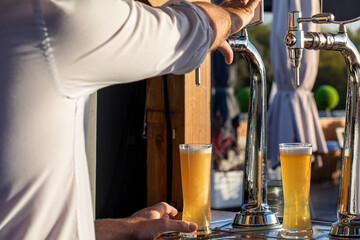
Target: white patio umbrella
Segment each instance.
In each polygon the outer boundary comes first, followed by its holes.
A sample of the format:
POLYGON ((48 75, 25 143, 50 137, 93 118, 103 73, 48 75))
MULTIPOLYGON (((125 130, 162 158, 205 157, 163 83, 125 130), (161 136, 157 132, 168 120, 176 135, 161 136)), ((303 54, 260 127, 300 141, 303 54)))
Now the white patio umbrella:
MULTIPOLYGON (((300 81, 301 85, 296 89, 293 85, 293 71, 288 56, 287 50, 284 41, 288 26, 288 11, 297 10, 301 11, 303 17, 309 17, 320 12, 320 5, 318 0, 273 0, 273 21, 272 25, 270 46, 271 52, 271 62, 277 91, 269 105, 267 117, 268 156, 271 160, 271 164, 273 168, 279 165, 279 149, 278 144, 284 142, 307 142, 312 144, 314 153, 327 153, 328 151, 324 135, 321 126, 317 107, 313 95, 312 90, 316 77, 318 69, 319 51, 309 50, 304 50, 300 71, 300 81)), ((319 25, 308 23, 304 23, 303 28, 305 32, 310 31, 320 31, 319 25)))

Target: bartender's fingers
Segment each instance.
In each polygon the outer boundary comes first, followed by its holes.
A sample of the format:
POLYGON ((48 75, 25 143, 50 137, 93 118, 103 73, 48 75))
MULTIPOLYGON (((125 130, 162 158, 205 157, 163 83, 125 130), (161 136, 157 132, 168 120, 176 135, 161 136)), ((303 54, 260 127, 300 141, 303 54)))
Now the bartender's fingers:
POLYGON ((163 229, 166 231, 186 232, 193 232, 197 230, 197 226, 195 223, 191 222, 184 221, 180 220, 173 220, 169 219, 168 222, 168 224, 166 226, 167 229, 163 229))
POLYGON ((224 7, 230 7, 230 6, 243 9, 248 11, 252 11, 257 7, 260 2, 260 0, 251 0, 247 1, 241 0, 224 0, 220 5, 224 7))
POLYGON ((255 9, 258 5, 260 2, 260 0, 249 0, 246 5, 248 8, 255 9))
POLYGON ((177 209, 170 205, 165 202, 161 202, 153 206, 153 210, 154 210, 159 212, 161 216, 165 214, 172 216, 176 216, 178 212, 177 209))
POLYGON ((225 59, 226 64, 231 64, 233 61, 233 52, 229 44, 226 41, 222 43, 218 49, 224 57, 225 59))
POLYGON ((196 223, 179 220, 163 219, 159 219, 159 224, 155 225, 159 227, 159 232, 173 231, 180 232, 192 232, 197 230, 197 225, 195 224, 196 223))
POLYGON ((259 3, 260 0, 249 0, 246 4, 244 1, 238 0, 234 0, 230 1, 225 1, 220 5, 223 7, 230 13, 231 21, 231 26, 230 33, 232 34, 237 32, 244 27, 250 22, 254 15, 255 9, 259 3))
POLYGON ((133 214, 132 217, 138 217, 150 219, 156 219, 160 218, 165 214, 170 216, 174 216, 177 215, 178 211, 175 208, 168 204, 164 202, 161 202, 152 206, 141 210, 133 214))

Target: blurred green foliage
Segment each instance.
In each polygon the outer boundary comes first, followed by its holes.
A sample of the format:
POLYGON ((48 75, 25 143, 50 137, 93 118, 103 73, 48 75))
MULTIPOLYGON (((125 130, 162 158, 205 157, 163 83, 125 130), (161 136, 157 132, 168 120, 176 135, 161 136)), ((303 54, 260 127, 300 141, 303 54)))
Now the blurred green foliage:
POLYGON ((316 89, 314 96, 317 106, 319 110, 324 110, 329 109, 327 110, 332 110, 338 105, 339 101, 339 95, 336 89, 333 87, 329 85, 321 85, 320 87, 316 89))
MULTIPOLYGON (((329 85, 334 87, 339 92, 339 103, 335 109, 341 110, 345 109, 347 85, 347 75, 345 62, 340 52, 326 51, 321 50, 320 53, 320 60, 317 78, 313 88, 314 92, 320 85, 329 85)), ((267 92, 269 97, 271 87, 273 80, 273 74, 270 62, 270 40, 271 24, 264 24, 248 29, 249 38, 253 45, 256 47, 263 59, 266 71, 267 87, 267 92)), ((235 54, 235 61, 238 79, 235 86, 235 92, 246 86, 250 86, 248 66, 245 59, 239 54, 235 54)), ((348 29, 348 33, 349 37, 359 51, 360 49, 360 29, 355 32, 348 29)), ((323 27, 322 32, 330 31, 323 27)))
POLYGON ((251 87, 243 87, 237 92, 236 97, 241 110, 241 112, 248 112, 249 108, 250 89, 250 88, 251 87))

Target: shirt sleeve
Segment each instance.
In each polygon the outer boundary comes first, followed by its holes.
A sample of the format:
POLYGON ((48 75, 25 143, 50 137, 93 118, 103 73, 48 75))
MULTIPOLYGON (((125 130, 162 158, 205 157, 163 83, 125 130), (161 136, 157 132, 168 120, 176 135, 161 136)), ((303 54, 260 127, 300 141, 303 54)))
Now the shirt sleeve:
POLYGON ((113 84, 124 83, 135 81, 169 73, 182 74, 190 72, 199 66, 206 56, 209 49, 212 37, 212 31, 204 13, 194 5, 184 0, 172 0, 160 7, 152 7, 133 0, 73 1, 62 1, 54 0, 51 7, 56 10, 51 14, 47 14, 45 18, 48 25, 50 40, 62 87, 66 95, 73 97, 84 95, 113 84))

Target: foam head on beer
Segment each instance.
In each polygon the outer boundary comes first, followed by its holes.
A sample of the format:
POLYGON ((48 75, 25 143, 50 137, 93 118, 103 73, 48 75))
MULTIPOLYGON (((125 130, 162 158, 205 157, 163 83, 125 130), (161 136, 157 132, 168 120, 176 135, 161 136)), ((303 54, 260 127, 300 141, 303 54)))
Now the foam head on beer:
POLYGON ((180 146, 180 153, 185 154, 211 154, 212 150, 211 146, 209 147, 204 147, 204 145, 200 144, 199 145, 185 146, 180 146))
POLYGON ((305 145, 298 144, 300 145, 294 144, 280 144, 280 154, 289 155, 311 155, 312 153, 312 149, 310 144, 305 145))

